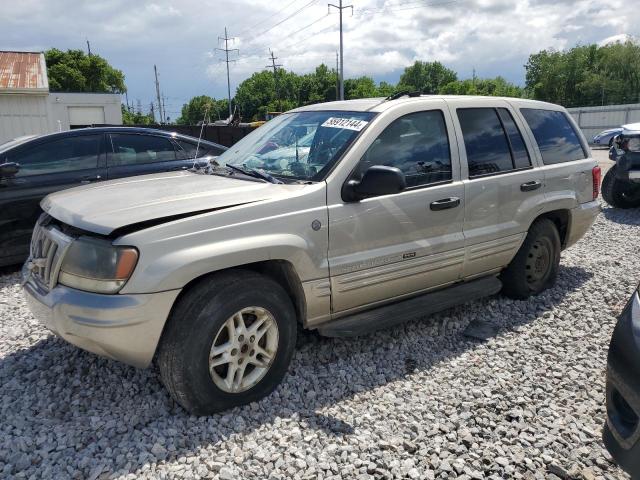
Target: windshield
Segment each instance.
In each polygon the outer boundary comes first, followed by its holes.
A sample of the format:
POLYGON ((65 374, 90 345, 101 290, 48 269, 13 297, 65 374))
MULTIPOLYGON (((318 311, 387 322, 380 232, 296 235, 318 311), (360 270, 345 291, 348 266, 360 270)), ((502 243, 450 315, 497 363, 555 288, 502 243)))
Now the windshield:
POLYGON ((275 177, 312 181, 321 180, 333 164, 375 115, 371 112, 329 111, 308 111, 281 115, 266 123, 244 138, 215 160, 219 165, 231 165, 242 168, 260 170, 275 177))

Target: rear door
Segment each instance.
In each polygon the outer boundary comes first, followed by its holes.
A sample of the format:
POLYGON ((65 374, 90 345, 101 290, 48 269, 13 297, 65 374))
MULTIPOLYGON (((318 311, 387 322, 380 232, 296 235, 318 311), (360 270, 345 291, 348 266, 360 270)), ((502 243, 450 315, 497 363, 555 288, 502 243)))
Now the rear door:
POLYGON ((109 139, 107 159, 108 178, 110 179, 175 170, 181 170, 189 168, 186 161, 177 157, 175 144, 168 138, 163 136, 132 133, 112 133, 108 135, 109 139))
POLYGON ((106 170, 100 154, 104 146, 104 134, 88 134, 50 140, 37 140, 3 154, 2 162, 17 162, 20 166, 18 173, 10 178, 0 178, 0 257, 8 258, 12 257, 19 261, 27 257, 32 228, 41 212, 39 203, 47 194, 64 189, 101 180, 106 177, 106 170))
POLYGON ((465 256, 463 275, 468 278, 494 272, 505 266, 516 253, 531 223, 538 213, 544 197, 542 173, 536 168, 535 159, 531 153, 531 146, 522 134, 522 126, 510 106, 505 101, 493 100, 466 102, 462 100, 449 100, 459 134, 466 202, 463 228, 465 239, 465 256))

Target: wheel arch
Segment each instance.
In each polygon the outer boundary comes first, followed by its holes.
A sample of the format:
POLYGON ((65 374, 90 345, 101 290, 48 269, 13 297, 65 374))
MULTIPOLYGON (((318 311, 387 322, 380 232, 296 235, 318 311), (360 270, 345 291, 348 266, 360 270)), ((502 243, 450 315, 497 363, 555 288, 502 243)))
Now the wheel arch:
POLYGON ((248 271, 255 272, 270 278, 278 283, 285 291, 291 300, 295 311, 298 322, 302 323, 306 317, 307 313, 306 299, 300 278, 293 264, 287 260, 273 259, 272 260, 260 261, 234 266, 202 274, 189 281, 182 289, 175 301, 172 307, 172 311, 183 296, 198 284, 203 282, 214 276, 231 271, 248 271))
POLYGON ((566 248, 571 214, 569 209, 556 209, 541 214, 534 219, 534 222, 540 219, 545 218, 551 220, 555 225, 559 232, 561 247, 562 249, 566 248))

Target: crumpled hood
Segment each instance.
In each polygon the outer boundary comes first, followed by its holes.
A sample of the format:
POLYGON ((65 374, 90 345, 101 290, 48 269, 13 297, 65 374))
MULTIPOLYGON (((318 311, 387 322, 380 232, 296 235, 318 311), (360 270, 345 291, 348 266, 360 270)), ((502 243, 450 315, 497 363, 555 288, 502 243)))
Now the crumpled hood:
POLYGON ((79 187, 54 193, 46 197, 41 203, 43 210, 53 217, 65 223, 84 230, 106 235, 119 228, 138 223, 220 209, 289 195, 305 187, 301 185, 272 184, 212 175, 197 174, 189 172, 170 172, 119 179, 79 187))

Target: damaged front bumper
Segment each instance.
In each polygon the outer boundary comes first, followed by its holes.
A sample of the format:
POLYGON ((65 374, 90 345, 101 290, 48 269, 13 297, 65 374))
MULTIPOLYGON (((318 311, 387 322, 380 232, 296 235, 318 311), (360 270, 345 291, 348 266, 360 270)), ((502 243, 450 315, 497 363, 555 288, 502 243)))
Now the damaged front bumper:
POLYGON ((23 289, 27 304, 34 316, 50 330, 70 343, 87 351, 138 367, 147 367, 152 360, 164 326, 174 302, 181 290, 175 290, 146 294, 117 294, 109 295, 87 292, 67 287, 59 284, 48 291, 36 282, 29 279, 29 273, 26 269, 22 272, 25 279, 23 289))

